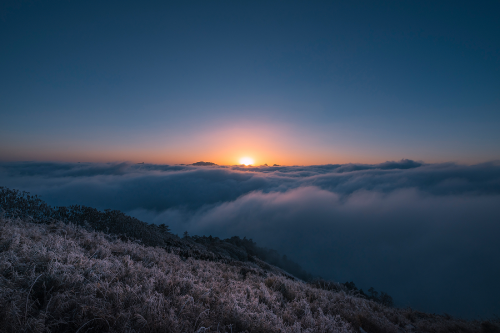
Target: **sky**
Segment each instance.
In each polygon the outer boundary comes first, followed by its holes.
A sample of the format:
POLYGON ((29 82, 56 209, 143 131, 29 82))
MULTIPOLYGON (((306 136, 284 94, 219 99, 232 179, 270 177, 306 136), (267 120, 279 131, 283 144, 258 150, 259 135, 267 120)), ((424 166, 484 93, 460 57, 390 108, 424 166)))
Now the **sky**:
POLYGON ((7 1, 0 5, 0 161, 123 162, 170 164, 210 161, 222 165, 238 165, 240 157, 251 157, 255 164, 314 165, 333 163, 378 163, 405 158, 432 163, 453 162, 473 164, 500 159, 500 26, 498 1, 467 2, 463 1, 236 1, 135 2, 131 1, 7 1))
POLYGON ((276 250, 297 262, 311 274, 339 282, 353 281, 366 292, 371 286, 392 296, 397 306, 441 314, 445 313, 466 318, 491 318, 500 315, 500 286, 497 281, 500 274, 500 162, 467 165, 452 163, 425 164, 410 160, 374 164, 352 164, 267 167, 213 166, 205 167, 155 164, 10 162, 0 163, 0 185, 29 191, 54 206, 78 204, 103 209, 118 209, 149 223, 167 224, 175 234, 210 235, 225 238, 235 236, 251 238, 259 245, 276 250))

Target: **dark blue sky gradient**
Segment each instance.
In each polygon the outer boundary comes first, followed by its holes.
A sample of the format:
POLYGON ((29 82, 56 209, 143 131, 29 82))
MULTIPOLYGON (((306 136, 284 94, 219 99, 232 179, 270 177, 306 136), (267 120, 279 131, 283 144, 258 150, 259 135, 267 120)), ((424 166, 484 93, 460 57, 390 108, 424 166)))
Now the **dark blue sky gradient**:
POLYGON ((129 151, 128 155, 111 156, 112 160, 142 160, 134 152, 164 139, 163 160, 153 158, 155 149, 150 154, 152 162, 183 162, 169 146, 187 144, 185 135, 190 135, 194 146, 201 140, 195 133, 216 132, 221 121, 229 127, 249 121, 256 127, 263 123, 273 126, 284 124, 296 130, 304 129, 306 139, 316 135, 317 157, 283 159, 294 164, 350 162, 379 162, 406 157, 430 161, 454 160, 469 163, 498 159, 500 143, 500 37, 499 2, 494 0, 477 3, 455 1, 435 2, 303 2, 281 1, 148 3, 124 1, 47 2, 7 1, 1 6, 0 53, 0 134, 2 160, 79 160, 78 151, 85 160, 100 160, 92 151, 129 151), (341 145, 352 153, 324 157, 341 145), (377 151, 369 157, 365 151, 377 151))

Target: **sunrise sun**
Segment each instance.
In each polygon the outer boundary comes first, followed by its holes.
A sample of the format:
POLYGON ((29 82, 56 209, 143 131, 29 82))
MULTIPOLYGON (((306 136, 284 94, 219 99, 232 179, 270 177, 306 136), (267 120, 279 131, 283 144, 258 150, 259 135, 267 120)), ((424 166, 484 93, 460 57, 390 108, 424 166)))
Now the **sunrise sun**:
POLYGON ((240 164, 247 165, 245 166, 252 165, 253 165, 254 161, 252 158, 246 157, 244 157, 239 160, 240 164))

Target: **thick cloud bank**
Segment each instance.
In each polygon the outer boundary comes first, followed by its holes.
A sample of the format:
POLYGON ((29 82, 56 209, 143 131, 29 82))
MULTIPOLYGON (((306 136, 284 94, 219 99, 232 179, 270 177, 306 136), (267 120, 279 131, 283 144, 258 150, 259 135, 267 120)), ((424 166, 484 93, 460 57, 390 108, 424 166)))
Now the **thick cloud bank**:
POLYGON ((0 185, 30 191, 53 205, 81 204, 102 209, 119 209, 148 222, 169 224, 175 233, 208 234, 221 237, 237 235, 253 238, 261 245, 273 248, 293 258, 314 274, 339 281, 353 280, 365 290, 372 286, 393 296, 397 304, 437 313, 445 312, 466 317, 500 315, 500 163, 489 163, 471 166, 452 164, 426 164, 403 160, 375 165, 329 165, 298 167, 201 167, 174 165, 11 163, 0 164, 0 185))

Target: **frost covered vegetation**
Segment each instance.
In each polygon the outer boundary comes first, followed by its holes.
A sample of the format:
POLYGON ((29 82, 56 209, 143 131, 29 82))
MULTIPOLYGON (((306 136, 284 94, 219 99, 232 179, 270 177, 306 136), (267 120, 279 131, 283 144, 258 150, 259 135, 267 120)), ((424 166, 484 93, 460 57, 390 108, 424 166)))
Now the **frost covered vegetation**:
MULTIPOLYGON (((230 244, 226 253, 214 253, 207 247, 191 239, 181 240, 171 237, 182 245, 192 244, 191 248, 157 244, 153 246, 142 244, 123 233, 103 233, 89 223, 80 224, 25 214, 20 209, 16 217, 12 212, 0 217, 0 330, 6 332, 336 332, 498 332, 498 323, 460 320, 445 316, 427 314, 409 309, 392 308, 365 298, 355 288, 327 281, 304 282, 254 256, 245 261, 230 257, 239 247, 230 244)), ((170 237, 166 226, 155 231, 162 237, 170 237)), ((1 207, 8 207, 4 200, 1 207)))
POLYGON ((303 270, 301 266, 284 256, 280 256, 276 251, 260 247, 250 239, 235 237, 228 239, 222 240, 217 237, 202 237, 185 235, 182 239, 170 233, 168 226, 149 224, 129 216, 118 210, 107 210, 102 212, 94 208, 77 205, 66 207, 51 207, 39 198, 28 193, 10 189, 0 186, 0 208, 7 218, 29 218, 41 223, 50 223, 54 221, 61 221, 67 223, 71 223, 118 236, 123 240, 132 240, 150 246, 157 246, 165 248, 169 252, 174 251, 182 257, 228 262, 233 260, 244 261, 253 261, 257 259, 281 268, 294 276, 304 280, 312 280, 313 276, 303 270))
POLYGON ((255 263, 234 261, 230 264, 182 257, 158 247, 147 247, 131 241, 124 241, 101 232, 90 231, 76 225, 59 222, 39 224, 24 220, 0 218, 0 326, 4 332, 215 332, 356 332, 362 331, 370 332, 494 332, 494 323, 467 322, 443 316, 431 315, 407 309, 396 309, 350 294, 337 284, 315 285, 292 279, 278 272, 267 271, 255 263))

